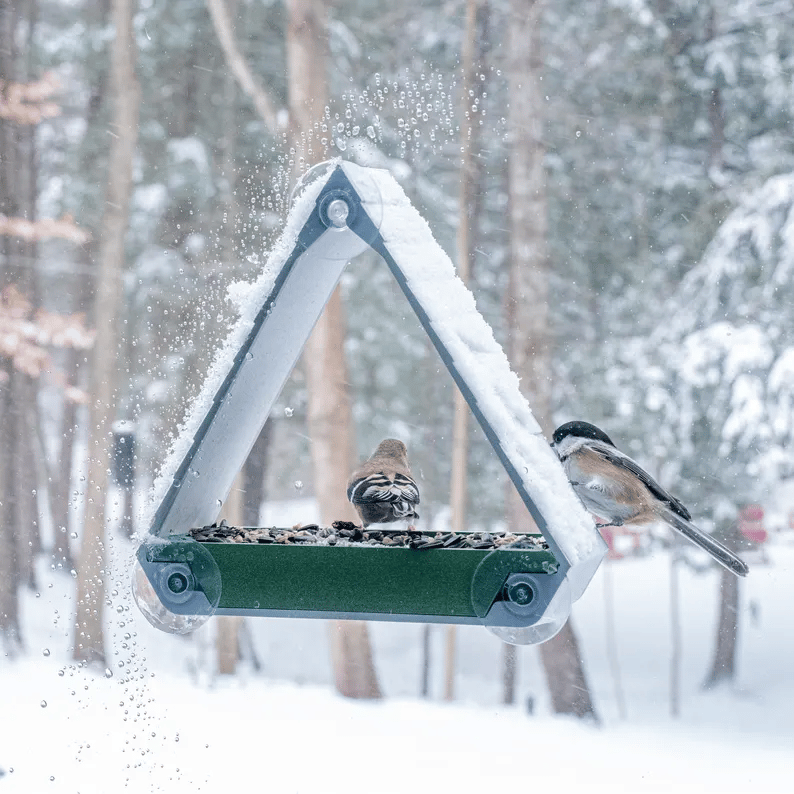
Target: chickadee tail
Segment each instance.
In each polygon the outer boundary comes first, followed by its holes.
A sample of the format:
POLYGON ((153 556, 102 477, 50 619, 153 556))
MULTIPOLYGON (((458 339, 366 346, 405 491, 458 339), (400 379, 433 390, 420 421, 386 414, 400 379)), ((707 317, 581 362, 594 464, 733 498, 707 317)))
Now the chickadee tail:
POLYGON ((696 545, 708 553, 718 563, 737 576, 746 576, 749 571, 747 564, 721 543, 673 511, 665 508, 662 512, 662 517, 675 529, 696 545))

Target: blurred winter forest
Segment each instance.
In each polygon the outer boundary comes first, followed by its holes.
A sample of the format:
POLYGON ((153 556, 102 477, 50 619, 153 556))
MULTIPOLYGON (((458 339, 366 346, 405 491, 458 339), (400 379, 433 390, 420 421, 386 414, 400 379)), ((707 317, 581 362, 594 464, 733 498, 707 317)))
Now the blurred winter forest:
MULTIPOLYGON (((335 156, 388 170, 398 179, 468 283, 519 375, 533 410, 547 433, 559 422, 580 418, 595 422, 689 506, 698 523, 742 551, 756 553, 736 529, 740 509, 755 503, 788 521, 780 491, 794 474, 794 7, 792 0, 557 0, 407 0, 393 5, 369 0, 3 0, 0 7, 0 633, 7 654, 24 650, 26 629, 18 607, 21 589, 34 588, 42 559, 76 578, 74 658, 90 662, 104 659, 108 540, 147 530, 138 520, 150 486, 218 346, 236 317, 228 286, 255 278, 284 223, 295 178, 312 164, 335 156), (132 442, 118 430, 134 431, 134 472, 115 472, 113 449, 132 442), (127 518, 109 528, 108 492, 127 518)), ((367 253, 349 266, 326 316, 324 337, 312 341, 282 394, 235 488, 239 523, 258 525, 261 505, 316 499, 303 521, 343 517, 345 476, 384 437, 404 439, 422 492, 422 522, 430 527, 516 528, 522 521, 499 463, 476 424, 462 420, 456 389, 381 260, 367 253), (331 473, 315 467, 319 450, 336 453, 331 473)), ((574 626, 541 650, 558 711, 592 714, 574 626), (575 671, 555 684, 554 669, 575 671)), ((339 691, 373 697, 379 690, 363 623, 333 659, 366 680, 363 692, 338 671, 339 691)), ((634 553, 673 554, 678 565, 706 566, 661 531, 642 538, 634 553)), ((717 668, 729 676, 735 620, 720 627, 717 668)), ((241 645, 236 624, 225 663, 231 670, 241 645)), ((725 613, 738 597, 726 574, 725 613)), ((503 659, 508 693, 513 651, 503 659)))

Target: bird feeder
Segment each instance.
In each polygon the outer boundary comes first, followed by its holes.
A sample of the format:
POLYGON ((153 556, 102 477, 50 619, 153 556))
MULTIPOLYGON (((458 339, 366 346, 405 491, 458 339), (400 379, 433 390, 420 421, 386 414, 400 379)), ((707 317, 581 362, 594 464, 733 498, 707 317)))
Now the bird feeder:
POLYGON ((147 535, 137 550, 133 589, 137 603, 153 626, 178 634, 195 629, 213 615, 382 620, 484 625, 511 643, 538 643, 550 638, 563 626, 573 603, 585 591, 607 548, 568 484, 561 467, 520 392, 518 379, 467 289, 424 221, 390 173, 336 160, 312 169, 299 187, 282 234, 259 280, 250 288, 240 322, 232 332, 195 408, 187 433, 174 452, 147 535), (369 248, 378 253, 390 270, 451 375, 543 536, 541 543, 518 542, 489 550, 466 544, 382 548, 350 543, 334 545, 267 542, 220 543, 197 540, 196 530, 213 525, 230 490, 314 326, 348 262, 369 248))

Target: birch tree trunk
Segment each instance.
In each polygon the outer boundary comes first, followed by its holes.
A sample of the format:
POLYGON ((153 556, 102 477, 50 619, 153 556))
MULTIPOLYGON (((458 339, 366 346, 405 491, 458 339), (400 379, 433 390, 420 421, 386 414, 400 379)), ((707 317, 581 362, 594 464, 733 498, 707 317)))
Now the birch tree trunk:
MULTIPOLYGON (((508 185, 510 211, 511 264, 507 307, 511 362, 521 381, 535 415, 546 434, 552 431, 551 413, 552 353, 548 306, 549 268, 547 253, 547 208, 544 166, 542 68, 543 63, 540 45, 540 22, 543 0, 511 0, 509 51, 508 61, 510 92, 508 124, 510 150, 508 185)), ((550 692, 553 712, 595 718, 596 714, 589 692, 575 633, 569 620, 557 636, 540 646, 540 654, 550 692)), ((527 531, 532 528, 531 518, 515 490, 511 486, 508 510, 509 524, 512 531, 527 531)))
MULTIPOLYGON (((356 516, 346 497, 346 480, 354 464, 352 415, 344 350, 346 323, 340 291, 337 287, 309 339, 303 356, 308 388, 308 424, 311 441, 315 489, 320 506, 323 523, 327 525, 336 520, 356 520, 356 516)), ((326 4, 321 0, 288 0, 287 63, 291 143, 296 171, 300 173, 323 156, 318 126, 322 121, 327 101, 326 57, 327 43, 326 4)), ((330 624, 331 653, 336 685, 339 692, 348 697, 375 698, 381 695, 375 671, 366 623, 337 621, 330 624)))
POLYGON ((115 100, 106 198, 99 250, 98 275, 95 305, 96 339, 93 354, 91 401, 89 408, 89 461, 85 513, 77 582, 77 609, 73 655, 76 661, 103 663, 105 658, 102 616, 104 597, 105 534, 105 503, 108 481, 109 451, 117 383, 119 338, 117 324, 122 304, 122 277, 134 154, 136 149, 140 89, 135 73, 136 52, 132 24, 135 0, 113 0, 112 19, 115 29, 111 60, 111 93, 115 100))

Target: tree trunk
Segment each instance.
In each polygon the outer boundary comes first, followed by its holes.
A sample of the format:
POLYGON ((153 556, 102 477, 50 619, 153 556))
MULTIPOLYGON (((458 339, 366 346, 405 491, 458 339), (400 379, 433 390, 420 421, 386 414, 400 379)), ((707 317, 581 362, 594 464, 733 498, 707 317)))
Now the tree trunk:
POLYGON ((267 474, 268 458, 272 436, 273 423, 268 420, 253 447, 244 466, 243 473, 244 477, 243 486, 244 495, 242 513, 242 523, 246 526, 259 526, 261 504, 266 496, 265 481, 267 474))
MULTIPOLYGON (((354 463, 352 414, 343 346, 346 326, 340 290, 337 286, 306 346, 303 357, 308 387, 308 425, 311 442, 315 489, 324 525, 339 520, 358 520, 346 497, 346 481, 354 463)), ((327 40, 326 8, 323 0, 288 0, 287 63, 291 143, 295 172, 299 173, 325 155, 318 133, 327 100, 326 56, 327 40)), ((366 622, 333 622, 330 628, 331 652, 337 689, 341 694, 351 697, 375 698, 381 695, 375 672, 366 622)))
POLYGON ((430 677, 431 655, 431 624, 424 624, 422 627, 422 656, 420 690, 421 697, 428 698, 430 693, 430 677))
MULTIPOLYGON (((240 657, 240 646, 239 639, 243 621, 242 616, 216 616, 215 621, 217 661, 217 670, 220 675, 233 675, 236 671, 238 661, 240 657)), ((243 511, 243 494, 242 489, 243 475, 241 471, 236 477, 228 497, 225 503, 222 515, 231 526, 241 526, 243 511)))
POLYGON ((133 29, 134 0, 113 0, 112 18, 116 33, 112 46, 111 91, 115 101, 106 200, 100 241, 95 312, 96 337, 93 355, 91 402, 89 408, 89 462, 84 524, 77 582, 77 613, 73 654, 76 661, 104 663, 105 656, 102 623, 102 606, 104 602, 105 528, 105 504, 108 482, 109 450, 118 374, 118 335, 117 322, 122 306, 122 275, 125 256, 124 247, 132 182, 132 166, 136 146, 140 90, 135 73, 135 45, 133 29))
MULTIPOLYGON (((723 165, 725 140, 725 117, 722 97, 720 87, 716 84, 711 87, 708 105, 709 124, 711 133, 709 144, 709 160, 708 164, 709 176, 713 179, 719 179, 723 165)), ((716 10, 713 6, 709 12, 706 31, 708 44, 712 44, 718 38, 716 14, 716 10)))
MULTIPOLYGON (((508 126, 510 144, 508 186, 510 207, 511 262, 507 310, 512 365, 525 387, 533 412, 546 433, 552 431, 551 406, 552 356, 548 301, 549 265, 547 254, 547 208, 544 167, 542 69, 540 34, 541 0, 511 0, 510 34, 508 63, 510 91, 508 126)), ((556 636, 539 647, 555 713, 573 714, 580 717, 595 717, 575 634, 570 619, 556 636)), ((511 486, 508 508, 509 524, 512 531, 525 531, 531 527, 531 519, 515 490, 511 486)))
POLYGON ((503 643, 502 648, 502 669, 503 673, 502 682, 502 699, 504 704, 511 705, 515 703, 516 697, 516 687, 518 655, 518 651, 517 646, 507 643, 503 643))
POLYGON ((540 646, 540 651, 550 693, 553 712, 559 714, 569 714, 578 717, 599 721, 591 697, 583 666, 577 638, 570 619, 555 637, 540 646))
POLYGON ((457 642, 457 634, 455 625, 447 625, 445 632, 445 651, 444 655, 445 659, 444 670, 444 700, 451 701, 454 699, 455 686, 455 662, 457 642))
POLYGON ((610 669, 612 675, 615 697, 619 718, 624 721, 627 715, 622 683, 622 679, 619 662, 615 621, 615 608, 613 578, 612 571, 614 562, 607 558, 602 565, 604 585, 605 629, 606 636, 605 641, 610 669))
POLYGON ((703 684, 703 689, 711 689, 724 682, 729 682, 734 679, 736 671, 736 664, 740 586, 740 579, 725 569, 720 567, 720 603, 719 614, 716 631, 715 646, 711 670, 703 684))
POLYGON ((11 488, 11 476, 12 470, 10 452, 12 448, 11 395, 10 382, 16 375, 10 363, 0 360, 0 457, 0 519, 0 635, 4 652, 14 656, 21 646, 21 631, 19 619, 18 587, 18 573, 16 539, 12 517, 11 488))
POLYGON ((669 677, 670 705, 670 715, 674 718, 680 717, 680 677, 682 646, 682 636, 680 615, 679 542, 676 537, 673 541, 673 550, 670 566, 670 637, 671 643, 669 677))
MULTIPOLYGON (((478 7, 482 5, 482 0, 467 0, 466 11, 466 34, 463 51, 461 103, 461 154, 459 201, 459 220, 457 232, 457 274, 464 283, 469 283, 473 258, 473 227, 476 223, 474 197, 478 173, 475 164, 475 134, 478 128, 473 119, 471 93, 475 84, 477 19, 478 7)), ((467 507, 468 420, 469 408, 462 394, 456 387, 454 393, 450 495, 451 527, 452 532, 463 532, 467 526, 466 515, 467 507)), ((456 626, 451 625, 446 628, 447 638, 445 645, 445 700, 454 699, 455 641, 456 626)))
MULTIPOLYGON (((36 405, 38 384, 32 378, 13 369, 10 362, 0 370, 0 476, 0 556, 5 557, 0 566, 0 630, 10 654, 23 644, 19 619, 18 587, 21 583, 34 584, 34 554, 39 545, 38 518, 35 494, 37 483, 35 460, 36 451, 30 437, 29 411, 36 405)), ((34 154, 35 125, 10 116, 0 119, 0 214, 35 221, 36 193, 36 162, 34 154)), ((25 83, 31 79, 28 56, 36 20, 36 0, 0 5, 0 77, 2 81, 25 83)), ((0 234, 0 261, 4 262, 0 276, 0 289, 13 283, 34 305, 38 305, 34 267, 37 245, 35 240, 0 234)), ((0 85, 0 90, 5 94, 6 85, 0 85)))
POLYGON ((37 494, 39 481, 37 468, 39 449, 36 439, 37 405, 37 381, 25 377, 20 379, 21 388, 16 400, 18 408, 18 420, 15 424, 17 434, 15 475, 16 479, 15 487, 18 501, 18 513, 16 521, 18 558, 18 582, 32 590, 36 590, 35 557, 41 550, 41 542, 39 526, 39 514, 37 494))

